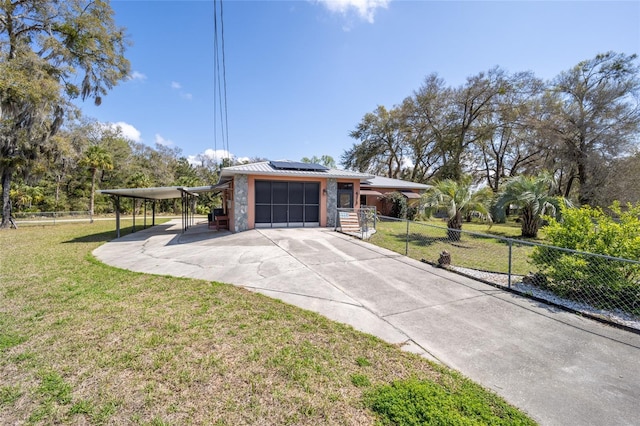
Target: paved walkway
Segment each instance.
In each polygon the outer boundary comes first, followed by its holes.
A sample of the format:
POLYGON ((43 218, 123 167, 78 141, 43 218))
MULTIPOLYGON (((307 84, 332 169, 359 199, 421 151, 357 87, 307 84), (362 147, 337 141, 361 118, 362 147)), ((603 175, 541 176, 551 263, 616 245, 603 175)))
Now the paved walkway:
POLYGON ((640 423, 640 335, 613 328, 433 267, 327 229, 265 229, 233 234, 208 230, 206 225, 198 225, 181 235, 179 222, 175 221, 114 240, 96 249, 93 254, 105 263, 135 271, 197 278, 235 284, 316 312, 435 360, 444 363, 499 394, 544 425, 636 425, 640 423))

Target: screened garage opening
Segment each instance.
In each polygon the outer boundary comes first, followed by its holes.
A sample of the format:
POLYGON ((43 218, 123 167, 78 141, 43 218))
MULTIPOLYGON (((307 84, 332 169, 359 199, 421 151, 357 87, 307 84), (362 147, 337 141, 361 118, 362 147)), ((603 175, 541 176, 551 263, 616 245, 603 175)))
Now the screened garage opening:
POLYGON ((256 228, 273 227, 319 227, 320 205, 320 183, 316 182, 259 181, 255 181, 255 224, 256 228))

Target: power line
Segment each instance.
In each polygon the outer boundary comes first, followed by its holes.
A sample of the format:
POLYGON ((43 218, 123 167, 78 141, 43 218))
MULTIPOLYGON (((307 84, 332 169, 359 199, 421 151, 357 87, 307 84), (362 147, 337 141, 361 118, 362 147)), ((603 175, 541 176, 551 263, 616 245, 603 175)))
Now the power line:
POLYGON ((226 69, 225 50, 224 24, 223 5, 222 0, 220 0, 220 18, 221 28, 222 50, 222 58, 223 76, 224 98, 224 105, 225 127, 226 144, 227 148, 228 155, 230 156, 229 139, 228 112, 227 91, 226 69))
POLYGON ((218 134, 217 127, 217 116, 218 118, 217 109, 218 90, 217 79, 219 66, 218 63, 218 41, 217 18, 218 17, 217 10, 217 4, 216 0, 214 0, 214 74, 213 78, 214 88, 214 97, 213 101, 214 111, 213 123, 214 131, 214 155, 216 155, 216 162, 217 160, 217 138, 218 134))
POLYGON ((230 162, 230 153, 228 124, 227 92, 225 47, 224 36, 223 9, 223 4, 222 0, 214 0, 214 148, 217 153, 218 121, 218 106, 220 114, 220 135, 222 139, 222 150, 225 151, 227 161, 230 162), (217 2, 220 1, 220 13, 218 14, 217 2), (218 29, 218 19, 220 22, 220 29, 218 29), (220 37, 221 43, 218 42, 220 37))

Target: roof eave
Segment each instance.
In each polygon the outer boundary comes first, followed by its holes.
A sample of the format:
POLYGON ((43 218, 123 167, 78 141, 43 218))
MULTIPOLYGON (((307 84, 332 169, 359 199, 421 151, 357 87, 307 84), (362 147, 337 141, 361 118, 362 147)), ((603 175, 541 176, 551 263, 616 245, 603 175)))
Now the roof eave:
POLYGON ((241 170, 227 170, 223 169, 220 176, 220 181, 223 181, 223 178, 238 175, 249 175, 264 176, 262 175, 285 177, 298 177, 321 178, 353 179, 358 179, 363 182, 367 181, 373 177, 373 175, 368 175, 362 174, 358 175, 354 174, 343 174, 339 172, 334 172, 331 170, 324 172, 301 172, 297 173, 293 171, 284 172, 275 170, 271 171, 263 170, 264 171, 241 170))

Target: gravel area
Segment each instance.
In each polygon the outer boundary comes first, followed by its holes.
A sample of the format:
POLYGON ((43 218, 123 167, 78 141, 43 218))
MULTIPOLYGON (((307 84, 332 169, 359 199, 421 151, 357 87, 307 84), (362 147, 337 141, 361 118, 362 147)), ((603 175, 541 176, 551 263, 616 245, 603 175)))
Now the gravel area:
MULTIPOLYGON (((512 275, 512 283, 511 288, 517 291, 555 304, 561 306, 615 323, 639 330, 640 330, 640 318, 618 311, 613 311, 598 309, 582 303, 562 298, 550 292, 522 282, 523 275, 512 275)), ((508 275, 460 267, 451 265, 449 269, 502 286, 508 286, 508 275)))

